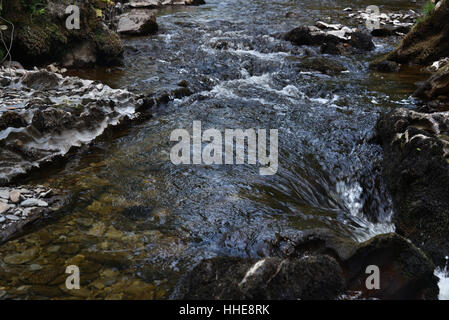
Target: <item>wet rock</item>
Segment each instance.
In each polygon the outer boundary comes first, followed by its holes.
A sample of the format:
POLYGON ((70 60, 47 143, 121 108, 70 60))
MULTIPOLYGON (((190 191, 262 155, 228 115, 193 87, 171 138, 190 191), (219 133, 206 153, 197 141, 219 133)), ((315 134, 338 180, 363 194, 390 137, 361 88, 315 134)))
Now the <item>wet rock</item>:
POLYGON ((398 232, 410 239, 427 253, 437 265, 443 266, 445 262, 444 258, 449 251, 449 199, 446 195, 449 191, 449 112, 421 112, 400 108, 393 111, 383 116, 377 123, 376 130, 384 150, 383 169, 383 175, 392 196, 395 213, 393 219, 398 232))
POLYGON ((321 50, 323 53, 336 54, 342 54, 346 53, 345 46, 354 50, 371 51, 375 47, 372 41, 372 37, 369 35, 348 27, 339 25, 332 25, 319 22, 319 25, 322 29, 314 26, 301 26, 294 29, 287 33, 284 37, 284 39, 291 42, 296 45, 323 45, 321 50), (331 29, 332 30, 321 30, 323 29, 331 29))
POLYGON ((28 124, 27 122, 22 115, 16 112, 8 111, 6 111, 0 115, 0 131, 3 130, 7 129, 8 127, 19 128, 27 126, 28 124))
POLYGON ((23 283, 34 285, 45 285, 49 284, 59 276, 64 273, 64 266, 59 266, 53 265, 44 268, 40 270, 33 272, 23 272, 20 276, 23 283))
POLYGON ((182 279, 176 293, 176 298, 191 299, 289 299, 334 299, 344 289, 344 281, 340 267, 333 258, 326 256, 313 256, 294 259, 266 258, 261 260, 225 257, 211 259, 203 261, 182 279))
MULTIPOLYGON (((26 188, 22 187, 8 188, 1 189, 8 193, 10 199, 4 199, 1 203, 5 203, 8 208, 9 209, 3 213, 6 215, 0 215, 0 243, 4 242, 15 236, 17 236, 23 233, 23 228, 43 215, 49 215, 59 210, 63 205, 67 198, 67 194, 57 190, 54 193, 51 197, 46 198, 47 202, 36 198, 40 194, 53 189, 48 189, 42 186, 32 186, 30 185, 26 188), (9 204, 5 202, 9 200, 9 204), (21 198, 24 201, 20 202, 21 198)), ((41 239, 42 244, 46 243, 46 239, 41 239)))
POLYGON ((449 94, 449 65, 447 65, 440 69, 427 80, 419 86, 419 88, 415 91, 414 96, 426 101, 434 100, 441 96, 449 94))
POLYGON ((363 296, 389 300, 396 299, 437 299, 439 291, 436 278, 433 273, 435 267, 425 254, 413 245, 407 240, 395 234, 387 234, 378 236, 361 244, 355 253, 344 264, 344 268, 347 279, 347 286, 350 291, 361 291, 363 296), (369 290, 365 286, 366 275, 366 269, 368 265, 374 265, 380 268, 380 284, 379 289, 369 290))
POLYGON ((14 190, 9 192, 9 198, 12 203, 17 203, 19 202, 21 198, 21 194, 20 191, 14 190))
POLYGON ((447 56, 449 49, 449 35, 446 30, 449 22, 449 0, 439 1, 433 13, 415 25, 412 29, 404 38, 398 47, 390 54, 385 59, 403 64, 407 64, 428 65, 435 61, 447 56))
POLYGON ((30 261, 36 258, 38 254, 38 250, 33 248, 32 249, 28 249, 20 253, 12 254, 7 256, 3 258, 3 261, 8 264, 17 265, 25 263, 30 261))
POLYGON ((291 42, 296 45, 319 45, 325 42, 330 42, 332 41, 337 42, 340 40, 336 36, 332 35, 328 35, 320 29, 316 27, 306 26, 301 26, 292 30, 285 35, 284 39, 291 42))
POLYGON ((279 238, 273 245, 273 255, 277 252, 282 257, 296 258, 304 256, 317 255, 327 255, 336 259, 343 271, 346 283, 345 291, 361 291, 361 298, 394 299, 436 299, 438 295, 437 278, 432 274, 435 266, 425 254, 406 239, 394 233, 377 236, 363 243, 358 243, 340 237, 327 230, 319 229, 305 232, 294 238, 279 238), (380 289, 367 290, 365 283, 367 277, 366 268, 370 265, 378 266, 380 271, 380 289))
POLYGON ((118 22, 117 33, 125 35, 145 35, 157 33, 158 27, 154 13, 150 10, 131 10, 131 11, 122 15, 118 17, 118 22))
POLYGON ((22 79, 22 83, 26 86, 33 89, 38 90, 45 90, 54 89, 59 84, 59 80, 57 74, 49 72, 45 70, 41 70, 36 72, 29 72, 24 75, 22 79))
POLYGON ((103 133, 107 127, 120 124, 123 120, 135 118, 144 101, 126 90, 114 89, 97 82, 70 77, 64 77, 46 70, 28 71, 17 71, 10 69, 1 69, 0 78, 6 78, 16 85, 9 85, 6 89, 8 94, 0 95, 0 130, 18 126, 21 130, 9 130, 0 137, 0 160, 3 164, 0 168, 0 183, 5 184, 12 179, 56 158, 63 156, 73 147, 78 147, 91 141, 103 133), (16 108, 21 111, 8 111, 9 108, 16 108), (20 94, 26 90, 26 95, 20 94))
POLYGON ((259 261, 252 265, 245 275, 242 281, 238 285, 245 297, 252 299, 281 299, 322 300, 333 299, 344 289, 345 281, 343 277, 343 273, 338 263, 331 257, 323 255, 309 256, 296 259, 288 259, 282 260, 278 258, 267 258, 259 261))
POLYGON ((56 286, 52 286, 34 285, 36 286, 32 286, 31 291, 35 294, 39 296, 43 296, 48 298, 59 297, 62 295, 62 291, 56 286))
POLYGON ((327 43, 323 43, 320 49, 320 52, 324 54, 341 55, 346 55, 350 53, 349 49, 347 44, 343 43, 331 42, 325 42, 327 43))
MULTIPOLYGON (((117 34, 109 29, 97 15, 98 4, 108 5, 103 1, 87 0, 77 4, 80 10, 81 22, 80 28, 66 28, 66 7, 74 3, 67 0, 49 0, 42 2, 44 11, 40 12, 38 19, 31 18, 32 12, 31 4, 25 1, 11 0, 4 4, 2 10, 2 16, 15 25, 15 31, 13 39, 12 56, 26 66, 33 66, 37 64, 46 65, 55 61, 61 62, 63 57, 87 42, 93 47, 97 63, 107 65, 120 63, 123 56, 123 47, 117 34)), ((5 33, 7 43, 11 42, 9 31, 5 33)), ((104 12, 108 11, 105 6, 104 12)))
POLYGON ((357 31, 350 34, 350 36, 349 45, 353 47, 354 48, 364 51, 372 51, 375 47, 375 46, 372 40, 372 36, 368 34, 357 31))
POLYGON ((19 69, 24 69, 24 67, 17 61, 6 61, 2 63, 2 66, 6 68, 19 69))
POLYGON ((395 72, 399 71, 400 67, 398 64, 392 61, 380 60, 382 61, 375 61, 371 63, 370 62, 369 68, 370 70, 387 73, 390 72, 395 72))
POLYGON ((1 202, 0 203, 0 214, 2 214, 6 212, 10 209, 10 207, 7 203, 1 202))
POLYGON ((299 71, 318 71, 325 74, 331 75, 335 75, 339 74, 347 69, 343 65, 336 61, 323 57, 313 57, 311 58, 302 59, 296 66, 299 71))
MULTIPOLYGON (((96 49, 94 44, 86 41, 87 42, 82 42, 75 46, 67 52, 65 54, 62 59, 62 65, 67 68, 83 68, 90 67, 94 66, 97 62, 97 56, 96 49)), ((54 70, 53 72, 58 72, 58 70, 54 70)))
POLYGON ((9 197, 9 190, 7 189, 1 189, 0 192, 0 198, 3 199, 8 199, 9 197))
POLYGON ((74 120, 69 112, 62 110, 54 108, 48 108, 44 111, 38 110, 36 111, 33 117, 32 122, 33 127, 40 131, 42 133, 61 133, 63 128, 71 127, 74 120))
POLYGON ((381 26, 380 28, 374 29, 370 32, 373 37, 385 37, 397 35, 402 35, 406 34, 411 30, 411 26, 407 25, 408 26, 381 26))
POLYGON ((29 199, 28 199, 20 203, 22 204, 19 204, 23 207, 33 207, 37 206, 42 207, 47 207, 48 205, 48 203, 42 200, 37 199, 33 198, 29 199))

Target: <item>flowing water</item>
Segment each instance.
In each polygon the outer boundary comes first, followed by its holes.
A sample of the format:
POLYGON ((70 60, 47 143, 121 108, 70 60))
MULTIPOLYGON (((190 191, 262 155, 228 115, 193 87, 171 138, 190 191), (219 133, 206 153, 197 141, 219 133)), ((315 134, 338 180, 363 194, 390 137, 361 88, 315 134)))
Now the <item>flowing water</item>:
MULTIPOLYGON (((73 295, 89 298, 168 298, 181 274, 202 259, 222 255, 259 257, 266 254, 269 241, 275 239, 277 234, 288 235, 312 228, 328 228, 347 238, 363 241, 377 234, 395 230, 390 221, 391 203, 380 176, 381 147, 370 142, 378 116, 392 108, 413 106, 414 102, 409 97, 421 75, 414 69, 391 76, 369 73, 368 60, 391 49, 395 40, 376 40, 376 52, 345 57, 329 57, 343 64, 348 71, 332 76, 314 72, 299 72, 297 63, 319 54, 319 48, 296 47, 276 36, 282 32, 330 16, 332 21, 350 24, 341 9, 350 6, 360 10, 373 3, 366 1, 321 1, 319 5, 304 0, 253 1, 209 0, 206 6, 162 10, 158 13, 159 35, 126 40, 125 67, 111 70, 98 69, 81 73, 85 77, 99 79, 114 87, 125 87, 140 93, 157 93, 169 91, 184 79, 195 93, 188 97, 176 99, 157 109, 151 119, 109 133, 97 141, 86 151, 77 153, 67 162, 32 178, 30 182, 60 187, 73 192, 72 203, 68 209, 31 230, 24 236, 0 246, 0 254, 5 257, 18 252, 28 252, 20 265, 0 265, 0 297, 21 298, 50 297, 69 298, 73 295), (262 176, 255 165, 173 165, 168 157, 174 143, 168 140, 173 129, 184 128, 191 131, 194 120, 202 121, 203 130, 214 127, 219 130, 255 128, 279 130, 279 170, 275 176, 262 176), (70 264, 79 265, 81 273, 82 290, 65 291, 64 267, 70 264)), ((385 1, 382 10, 417 8, 409 1, 400 1, 394 6, 385 1)))

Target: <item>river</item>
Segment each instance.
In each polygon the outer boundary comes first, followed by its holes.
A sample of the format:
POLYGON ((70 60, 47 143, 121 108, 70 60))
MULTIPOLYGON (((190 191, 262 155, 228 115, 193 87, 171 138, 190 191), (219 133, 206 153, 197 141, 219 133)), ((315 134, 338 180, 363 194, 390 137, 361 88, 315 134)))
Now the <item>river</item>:
MULTIPOLYGON (((392 39, 375 39, 376 49, 372 53, 349 56, 330 56, 348 70, 332 77, 316 72, 301 72, 296 65, 310 56, 320 56, 319 48, 296 47, 276 36, 301 24, 311 24, 328 16, 334 21, 352 25, 345 17, 344 8, 364 9, 372 2, 329 0, 319 2, 284 0, 271 1, 209 0, 205 6, 160 10, 158 14, 159 32, 156 36, 126 39, 125 66, 113 70, 100 69, 78 72, 79 76, 100 80, 111 86, 141 93, 157 93, 168 91, 184 79, 194 93, 155 109, 152 118, 108 133, 86 150, 79 151, 66 162, 30 178, 29 182, 54 186, 68 190, 73 194, 70 206, 59 215, 48 219, 28 232, 25 236, 2 245, 0 251, 1 256, 31 249, 29 262, 19 265, 3 265, 0 288, 12 298, 69 298, 72 294, 86 298, 169 298, 180 276, 200 260, 221 255, 260 257, 267 254, 267 244, 278 235, 289 235, 313 228, 330 228, 342 236, 362 242, 377 234, 393 231, 391 202, 380 175, 381 147, 371 142, 377 117, 392 108, 415 106, 410 96, 420 75, 413 68, 388 76, 372 73, 368 69, 368 62, 376 56, 393 48, 392 39), (254 165, 175 165, 170 162, 170 133, 177 128, 192 130, 193 121, 201 121, 203 129, 279 129, 279 168, 276 175, 262 176, 254 165), (59 270, 68 264, 80 266, 82 289, 75 293, 64 291, 62 284, 66 275, 48 270, 59 270)), ((383 1, 383 10, 417 8, 417 4, 407 1, 383 1)))

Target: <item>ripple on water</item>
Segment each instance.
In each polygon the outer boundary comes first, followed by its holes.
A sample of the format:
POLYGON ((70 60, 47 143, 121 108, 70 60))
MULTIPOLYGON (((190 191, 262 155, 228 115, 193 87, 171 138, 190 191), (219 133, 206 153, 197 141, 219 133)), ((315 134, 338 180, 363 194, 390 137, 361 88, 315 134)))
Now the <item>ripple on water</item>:
MULTIPOLYGON (((170 102, 150 120, 109 135, 95 142, 88 153, 75 155, 65 166, 35 180, 73 191, 74 195, 69 211, 23 237, 0 246, 1 257, 29 249, 38 250, 38 254, 22 264, 0 264, 0 288, 10 297, 71 297, 61 286, 63 275, 58 271, 42 283, 35 283, 45 270, 73 263, 86 270, 85 289, 79 295, 85 298, 167 298, 181 274, 200 260, 219 255, 260 257, 267 253, 267 243, 278 234, 294 234, 306 229, 327 227, 349 238, 363 240, 377 234, 394 230, 389 220, 392 205, 379 174, 380 147, 369 142, 378 115, 394 105, 413 104, 408 98, 414 87, 414 83, 370 74, 366 63, 371 57, 335 57, 349 72, 329 76, 316 72, 299 72, 295 63, 306 56, 319 54, 315 48, 298 48, 274 36, 303 22, 309 23, 334 7, 334 0, 318 6, 306 1, 226 1, 210 0, 206 6, 178 11, 164 11, 159 18, 160 35, 126 40, 125 66, 106 80, 115 87, 127 87, 140 93, 163 91, 185 79, 196 94, 170 102), (279 130, 279 170, 276 176, 259 176, 256 167, 247 165, 225 166, 175 166, 168 162, 171 145, 169 138, 171 131, 178 128, 191 129, 193 120, 202 121, 203 129, 260 128, 279 130), (310 12, 302 18, 284 18, 289 11, 310 12)), ((338 12, 348 5, 342 0, 336 8, 338 12)))

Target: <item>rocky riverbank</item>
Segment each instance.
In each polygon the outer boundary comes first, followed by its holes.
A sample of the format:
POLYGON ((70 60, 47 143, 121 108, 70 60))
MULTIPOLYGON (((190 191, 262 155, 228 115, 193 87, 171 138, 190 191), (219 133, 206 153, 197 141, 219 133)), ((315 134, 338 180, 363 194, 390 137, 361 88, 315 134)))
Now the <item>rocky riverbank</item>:
POLYGON ((449 203, 447 197, 449 189, 449 139, 448 104, 449 88, 447 78, 447 39, 446 29, 449 19, 449 1, 443 0, 438 2, 434 10, 420 22, 416 24, 393 52, 373 63, 373 69, 385 72, 398 71, 402 65, 418 65, 424 70, 434 73, 428 80, 420 84, 414 95, 423 102, 417 110, 399 108, 383 116, 379 121, 377 127, 378 136, 384 150, 383 173, 393 198, 395 211, 394 220, 398 233, 410 239, 430 256, 437 265, 445 266, 449 252, 449 203))

